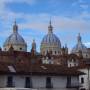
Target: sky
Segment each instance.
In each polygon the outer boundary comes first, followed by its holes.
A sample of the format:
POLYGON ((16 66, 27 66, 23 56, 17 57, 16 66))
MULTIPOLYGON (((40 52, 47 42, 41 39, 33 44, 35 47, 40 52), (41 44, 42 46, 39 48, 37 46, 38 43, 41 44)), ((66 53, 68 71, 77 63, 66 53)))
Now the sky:
POLYGON ((43 38, 48 32, 48 27, 50 19, 51 19, 53 28, 54 35, 55 33, 59 39, 60 39, 62 48, 66 43, 70 51, 73 47, 74 47, 77 42, 77 37, 78 33, 80 33, 82 37, 82 41, 89 49, 90 47, 90 0, 0 0, 0 45, 3 49, 3 44, 8 36, 14 31, 12 29, 15 19, 17 23, 19 28, 18 33, 23 37, 26 42, 28 47, 28 51, 32 50, 31 49, 31 45, 34 38, 35 39, 37 46, 37 51, 40 51, 40 45, 43 38))

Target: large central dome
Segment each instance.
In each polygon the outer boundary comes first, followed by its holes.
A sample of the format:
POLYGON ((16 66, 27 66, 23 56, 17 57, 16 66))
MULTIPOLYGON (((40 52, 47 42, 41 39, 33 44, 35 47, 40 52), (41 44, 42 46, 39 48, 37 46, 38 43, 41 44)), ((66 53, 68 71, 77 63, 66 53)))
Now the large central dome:
POLYGON ((13 32, 6 40, 3 46, 5 51, 8 51, 11 46, 12 46, 14 50, 19 51, 27 51, 27 45, 24 40, 21 36, 20 34, 19 36, 18 30, 18 26, 16 25, 16 21, 13 27, 13 32))
POLYGON ((44 36, 44 37, 41 43, 41 49, 40 47, 41 51, 41 54, 46 55, 48 53, 46 52, 50 52, 54 55, 57 55, 61 53, 60 50, 61 52, 61 43, 58 37, 54 34, 53 33, 53 28, 51 24, 51 20, 50 23, 50 24, 48 28, 48 34, 44 36))

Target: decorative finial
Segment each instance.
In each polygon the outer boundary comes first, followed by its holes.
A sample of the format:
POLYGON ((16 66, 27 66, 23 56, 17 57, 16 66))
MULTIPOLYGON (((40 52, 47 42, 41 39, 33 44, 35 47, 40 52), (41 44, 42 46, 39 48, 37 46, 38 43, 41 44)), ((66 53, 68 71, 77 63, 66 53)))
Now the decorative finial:
POLYGON ((68 47, 66 43, 65 46, 65 54, 68 54, 68 47))
POLYGON ((13 32, 16 33, 18 32, 18 26, 16 22, 16 19, 14 22, 13 28, 13 32))
POLYGON ((50 27, 51 25, 51 18, 50 20, 50 27))
POLYGON ((78 43, 81 42, 81 36, 79 32, 78 34, 78 38, 77 36, 78 43))
POLYGON ((48 32, 49 34, 53 33, 53 28, 51 22, 51 18, 49 24, 48 28, 48 32))
POLYGON ((34 38, 32 44, 32 49, 33 49, 35 53, 36 51, 36 43, 34 38))

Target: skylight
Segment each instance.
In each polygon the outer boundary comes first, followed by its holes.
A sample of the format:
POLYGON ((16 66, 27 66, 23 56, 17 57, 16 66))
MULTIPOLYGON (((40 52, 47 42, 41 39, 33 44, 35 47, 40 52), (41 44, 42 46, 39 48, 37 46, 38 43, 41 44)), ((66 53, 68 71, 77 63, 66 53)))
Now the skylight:
POLYGON ((41 66, 42 69, 46 70, 47 68, 45 66, 41 66))
POLYGON ((12 72, 16 72, 16 71, 13 66, 8 66, 9 71, 12 72))

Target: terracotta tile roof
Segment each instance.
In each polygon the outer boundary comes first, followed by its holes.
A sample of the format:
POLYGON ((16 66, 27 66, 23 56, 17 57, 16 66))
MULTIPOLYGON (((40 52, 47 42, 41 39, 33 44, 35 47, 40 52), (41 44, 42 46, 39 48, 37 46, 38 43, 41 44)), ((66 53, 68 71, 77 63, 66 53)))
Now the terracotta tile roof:
MULTIPOLYGON (((41 60, 43 56, 39 55, 31 56, 33 55, 29 52, 18 52, 20 51, 7 52, 1 51, 0 54, 0 74, 7 74, 11 73, 16 74, 31 74, 31 71, 33 75, 49 75, 47 74, 52 75, 75 75, 84 74, 76 70, 79 68, 66 68, 68 67, 63 64, 62 66, 58 65, 49 65, 51 64, 47 65, 41 64, 41 60), (10 72, 10 69, 9 71, 8 66, 13 66, 13 68, 17 71, 13 73, 14 72, 10 72)), ((74 57, 78 59, 79 60, 80 60, 79 58, 72 54, 73 55, 59 56, 55 56, 53 57, 57 59, 54 60, 59 59, 63 62, 63 63, 70 58, 74 57)))
POLYGON ((26 74, 31 75, 29 74, 36 75, 56 75, 54 76, 59 75, 74 75, 79 76, 77 75, 84 74, 78 71, 76 70, 78 69, 73 68, 75 69, 72 68, 62 67, 58 65, 51 65, 37 64, 32 64, 32 65, 28 63, 18 63, 12 64, 4 63, 0 63, 0 74, 22 74, 22 75, 26 74), (8 67, 8 66, 12 66, 15 70, 17 72, 11 72, 8 67))

